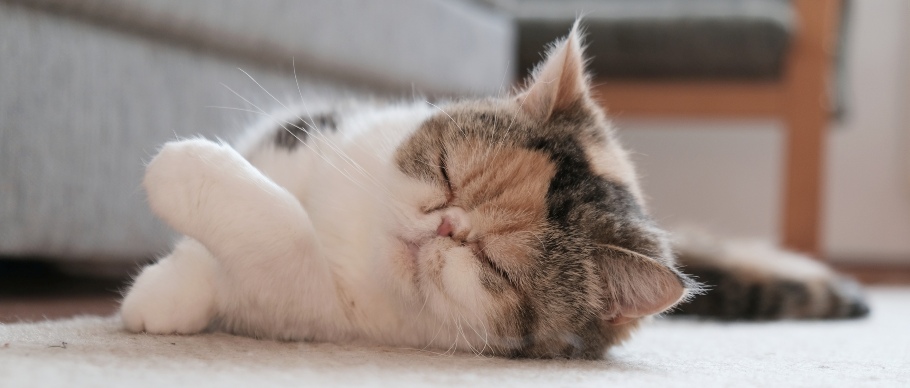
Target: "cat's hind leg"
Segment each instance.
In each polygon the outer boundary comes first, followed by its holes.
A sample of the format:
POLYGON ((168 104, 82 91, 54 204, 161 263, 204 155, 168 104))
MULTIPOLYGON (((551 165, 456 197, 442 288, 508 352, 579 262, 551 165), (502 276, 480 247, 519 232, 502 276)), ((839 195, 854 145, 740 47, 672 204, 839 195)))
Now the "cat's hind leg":
POLYGON ((121 318, 126 329, 133 332, 145 332, 159 334, 189 334, 199 332, 207 328, 216 313, 215 290, 217 263, 205 247, 190 238, 184 238, 176 246, 172 253, 161 259, 155 264, 145 267, 136 279, 122 303, 121 310, 121 318))

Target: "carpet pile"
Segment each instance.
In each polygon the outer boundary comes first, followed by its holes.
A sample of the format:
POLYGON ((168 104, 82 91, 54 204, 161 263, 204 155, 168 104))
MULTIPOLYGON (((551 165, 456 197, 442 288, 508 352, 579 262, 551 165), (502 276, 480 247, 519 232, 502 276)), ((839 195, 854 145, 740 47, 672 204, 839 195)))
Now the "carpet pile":
POLYGON ((324 386, 495 386, 499 387, 570 386, 628 386, 632 387, 667 386, 816 386, 821 387, 910 386, 910 287, 882 287, 868 289, 873 315, 863 320, 829 322, 724 323, 677 319, 658 319, 644 327, 625 345, 612 349, 604 361, 553 360, 514 360, 478 357, 469 353, 441 354, 421 350, 262 341, 219 333, 185 336, 157 336, 122 332, 116 317, 82 317, 66 320, 0 325, 0 387, 85 387, 108 386, 152 387, 182 386, 205 387, 324 386))

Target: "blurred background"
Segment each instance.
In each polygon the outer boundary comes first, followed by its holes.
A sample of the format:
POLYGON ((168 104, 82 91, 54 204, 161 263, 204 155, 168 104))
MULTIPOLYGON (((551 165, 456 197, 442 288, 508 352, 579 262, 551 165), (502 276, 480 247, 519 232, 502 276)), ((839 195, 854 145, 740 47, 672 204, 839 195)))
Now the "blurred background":
POLYGON ((144 164, 164 141, 198 134, 229 139, 282 103, 372 99, 444 98, 507 93, 540 58, 545 44, 566 33, 577 15, 583 15, 595 92, 606 107, 639 168, 654 216, 665 226, 695 226, 723 236, 766 239, 818 257, 870 281, 906 281, 910 265, 910 2, 899 0, 551 0, 260 0, 0 0, 0 322, 114 311, 116 295, 128 273, 167 250, 174 236, 149 213, 139 184, 144 164))

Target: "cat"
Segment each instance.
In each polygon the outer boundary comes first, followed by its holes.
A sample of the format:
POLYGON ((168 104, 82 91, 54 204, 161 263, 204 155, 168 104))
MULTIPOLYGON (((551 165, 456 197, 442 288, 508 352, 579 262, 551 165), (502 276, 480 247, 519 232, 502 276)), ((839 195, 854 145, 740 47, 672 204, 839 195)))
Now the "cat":
POLYGON ((184 236, 170 254, 140 271, 121 305, 121 319, 130 332, 189 334, 214 329, 265 339, 363 343, 422 349, 467 350, 484 355, 537 358, 602 358, 608 348, 626 339, 647 318, 681 305, 680 312, 731 319, 842 317, 863 314, 862 297, 828 268, 805 257, 769 249, 737 261, 722 244, 678 244, 674 254, 673 238, 650 218, 633 165, 600 106, 592 99, 578 23, 565 38, 554 43, 523 89, 509 96, 448 102, 439 106, 426 102, 335 106, 315 111, 288 109, 280 120, 253 128, 235 145, 198 138, 166 143, 148 165, 143 182, 152 212, 184 236))

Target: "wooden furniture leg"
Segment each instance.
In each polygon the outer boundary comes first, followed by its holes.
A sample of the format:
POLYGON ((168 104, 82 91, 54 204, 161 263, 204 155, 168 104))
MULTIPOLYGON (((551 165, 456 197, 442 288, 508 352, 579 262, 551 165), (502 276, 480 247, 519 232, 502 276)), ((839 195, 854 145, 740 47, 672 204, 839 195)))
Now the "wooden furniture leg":
POLYGON ((784 246, 819 257, 822 255, 821 244, 822 209, 823 205, 824 161, 826 154, 827 126, 830 113, 828 90, 828 85, 838 22, 840 1, 830 0, 797 0, 795 4, 800 20, 799 29, 793 42, 785 75, 784 101, 782 114, 786 138, 782 226, 784 246))

